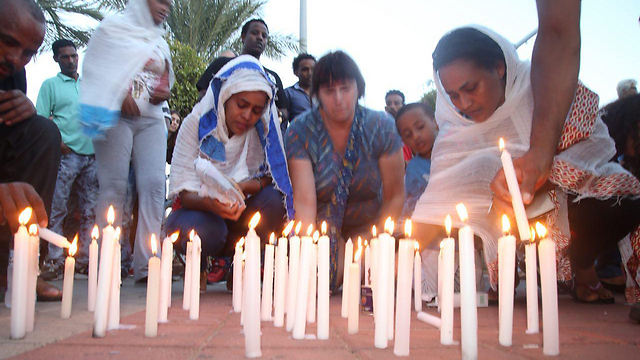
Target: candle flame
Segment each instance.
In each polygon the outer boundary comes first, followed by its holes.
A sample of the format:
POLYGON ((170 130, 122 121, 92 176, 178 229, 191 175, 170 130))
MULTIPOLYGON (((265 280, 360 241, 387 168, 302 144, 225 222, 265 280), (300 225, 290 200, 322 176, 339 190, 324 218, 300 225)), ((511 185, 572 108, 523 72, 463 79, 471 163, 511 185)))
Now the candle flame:
POLYGON ((166 209, 165 212, 165 218, 166 218, 171 214, 172 210, 172 208, 170 207, 166 209))
POLYGON ((355 254, 354 258, 354 262, 357 262, 359 260, 362 253, 362 251, 361 247, 358 247, 358 248, 355 254))
POLYGON ((373 238, 376 238, 377 236, 377 230, 375 225, 373 225, 372 228, 372 232, 373 238))
POLYGON ((450 215, 447 215, 445 219, 445 226, 447 234, 447 237, 450 237, 452 225, 452 220, 450 215))
POLYGON ((365 240, 364 245, 366 248, 368 246, 368 242, 369 241, 365 240))
POLYGON ((323 221, 321 225, 321 230, 323 235, 326 235, 327 230, 327 226, 326 221, 323 221))
POLYGON ((77 251, 78 247, 78 234, 76 234, 72 242, 68 252, 69 254, 69 256, 73 257, 77 251))
POLYGON ((251 229, 255 229, 256 225, 257 226, 261 216, 259 212, 256 212, 249 222, 249 228, 251 229))
POLYGON ((107 215, 107 219, 108 223, 110 226, 113 225, 113 224, 115 220, 115 214, 113 206, 111 205, 108 209, 107 215))
POLYGON ((468 219, 468 215, 466 207, 465 208, 464 204, 460 203, 461 204, 456 205, 456 210, 462 222, 466 222, 468 219))
POLYGON ((173 243, 175 243, 175 240, 176 242, 179 236, 179 231, 177 231, 175 232, 170 236, 172 244, 173 243))
POLYGON ((307 236, 311 237, 310 236, 312 235, 313 231, 313 226, 311 223, 308 227, 307 232, 307 236))
POLYGON ((300 220, 296 225, 295 230, 295 235, 298 235, 300 231, 302 224, 300 220))
POLYGON ((119 241, 121 233, 121 228, 119 227, 117 227, 114 233, 114 235, 115 241, 119 241))
POLYGON ((536 232, 533 226, 531 226, 530 229, 531 234, 531 238, 530 241, 533 242, 535 241, 536 233, 536 232))
POLYGON ((499 150, 502 151, 505 149, 505 142, 503 138, 500 138, 499 141, 499 150))
POLYGON ((287 225, 283 231, 282 233, 283 237, 287 237, 290 233, 293 228, 294 224, 295 226, 295 221, 293 220, 291 220, 287 225))
POLYGON ((91 237, 93 240, 97 240, 99 237, 99 229, 97 225, 98 224, 94 225, 93 229, 91 233, 91 237))
POLYGON ((318 231, 316 231, 318 230, 314 231, 313 236, 313 240, 314 244, 317 243, 320 235, 318 231))
POLYGON ((28 207, 23 210, 19 216, 19 222, 22 226, 26 225, 29 220, 30 220, 32 213, 32 208, 30 207, 28 207))
POLYGON ((506 235, 510 233, 510 223, 508 218, 506 214, 503 214, 502 219, 502 233, 506 235))
POLYGON ((410 219, 407 219, 405 222, 405 228, 404 226, 405 235, 408 239, 409 238, 411 237, 412 229, 412 224, 410 219))
POLYGON ((415 241, 414 246, 416 252, 419 252, 419 245, 418 241, 415 241))
POLYGON ((536 231, 538 235, 539 238, 545 238, 547 234, 547 230, 546 229, 541 223, 537 222, 536 225, 536 231))
POLYGON ((270 235, 269 240, 269 244, 272 245, 274 244, 275 237, 275 233, 273 231, 270 235))
POLYGON ((30 236, 37 236, 38 234, 38 226, 34 224, 31 224, 28 229, 30 236))
POLYGON ((390 216, 385 220, 384 229, 388 234, 393 234, 394 228, 394 223, 390 216))
POLYGON ((244 244, 244 239, 245 241, 244 237, 241 237, 239 241, 238 241, 236 246, 240 248, 242 248, 244 244))
POLYGON ((151 247, 153 256, 156 256, 157 250, 157 241, 156 236, 157 235, 153 234, 151 236, 151 247))

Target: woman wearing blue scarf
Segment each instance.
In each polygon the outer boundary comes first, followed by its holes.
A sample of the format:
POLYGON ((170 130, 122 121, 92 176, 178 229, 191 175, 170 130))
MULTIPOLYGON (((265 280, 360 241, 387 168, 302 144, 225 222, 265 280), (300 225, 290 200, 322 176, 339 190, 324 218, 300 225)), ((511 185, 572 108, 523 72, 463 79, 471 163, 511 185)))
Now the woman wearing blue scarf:
POLYGON ((253 56, 244 55, 231 60, 216 74, 203 98, 185 119, 179 131, 173 157, 170 179, 169 196, 177 198, 181 208, 171 213, 167 220, 166 233, 181 231, 176 250, 183 252, 190 231, 194 229, 202 240, 202 257, 225 255, 246 232, 250 217, 258 210, 263 217, 255 231, 266 242, 271 232, 281 233, 287 217, 293 217, 293 205, 292 192, 274 100, 275 84, 269 79, 260 63, 253 56))

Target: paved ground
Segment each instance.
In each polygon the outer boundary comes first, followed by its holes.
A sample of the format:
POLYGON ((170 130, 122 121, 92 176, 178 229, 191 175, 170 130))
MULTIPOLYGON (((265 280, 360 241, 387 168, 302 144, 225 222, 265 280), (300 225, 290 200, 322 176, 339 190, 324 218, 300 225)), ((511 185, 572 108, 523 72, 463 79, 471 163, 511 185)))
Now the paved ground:
MULTIPOLYGON (((199 321, 188 321, 188 313, 181 309, 181 281, 173 283, 174 307, 169 310, 170 323, 160 325, 158 338, 144 338, 144 317, 145 287, 133 285, 131 278, 125 282, 122 289, 122 324, 135 325, 133 329, 111 331, 102 339, 91 338, 92 314, 86 311, 86 281, 78 277, 75 285, 73 314, 70 320, 59 320, 60 303, 37 303, 36 330, 27 335, 26 339, 17 341, 9 340, 10 311, 2 306, 0 310, 0 358, 29 359, 138 359, 244 359, 244 339, 241 333, 240 315, 231 312, 231 295, 227 293, 223 284, 209 285, 207 294, 202 295, 199 321)), ((574 303, 567 295, 560 295, 561 359, 640 359, 640 326, 628 320, 629 306, 622 304, 623 298, 619 296, 615 305, 587 305, 574 303)), ((373 346, 373 320, 371 316, 361 315, 360 334, 347 335, 347 320, 340 317, 340 296, 334 296, 331 301, 330 340, 295 340, 282 328, 275 328, 272 323, 262 323, 262 351, 264 359, 394 359, 392 341, 387 349, 381 350, 373 346)), ((541 335, 526 335, 526 309, 522 285, 516 298, 514 321, 514 345, 508 349, 498 345, 497 306, 478 309, 479 323, 479 359, 543 359, 541 335)), ((412 318, 410 358, 460 359, 460 346, 440 346, 439 331, 412 318)), ((456 311, 455 339, 459 340, 459 312, 456 311)), ((307 327, 307 333, 315 334, 315 323, 307 327)))

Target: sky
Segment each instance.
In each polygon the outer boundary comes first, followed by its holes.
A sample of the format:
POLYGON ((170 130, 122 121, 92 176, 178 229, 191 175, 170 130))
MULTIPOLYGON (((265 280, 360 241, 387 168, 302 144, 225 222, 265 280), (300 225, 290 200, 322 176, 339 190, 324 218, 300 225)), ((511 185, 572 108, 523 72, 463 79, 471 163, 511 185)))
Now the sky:
MULTIPOLYGON (((384 110, 384 94, 391 89, 399 89, 405 94, 407 103, 418 101, 429 88, 426 83, 433 78, 431 54, 439 39, 451 29, 468 24, 478 24, 491 28, 514 43, 519 41, 537 27, 537 14, 534 0, 307 0, 307 16, 308 52, 319 58, 328 51, 343 50, 355 59, 366 81, 365 97, 360 102, 365 106, 378 110, 384 110)), ((582 0, 581 33, 582 37, 580 79, 600 96, 601 106, 617 99, 616 86, 621 79, 640 79, 640 22, 640 0, 582 0)), ((260 13, 268 25, 271 33, 299 35, 299 0, 269 0, 260 13)), ((55 75, 59 70, 50 52, 41 54, 27 65, 28 96, 35 103, 40 86, 44 80, 55 75)), ((279 60, 260 58, 264 65, 279 74, 286 88, 298 81, 292 71, 291 64, 296 54, 291 53, 279 60)), ((535 37, 518 50, 521 59, 530 59, 535 37)))

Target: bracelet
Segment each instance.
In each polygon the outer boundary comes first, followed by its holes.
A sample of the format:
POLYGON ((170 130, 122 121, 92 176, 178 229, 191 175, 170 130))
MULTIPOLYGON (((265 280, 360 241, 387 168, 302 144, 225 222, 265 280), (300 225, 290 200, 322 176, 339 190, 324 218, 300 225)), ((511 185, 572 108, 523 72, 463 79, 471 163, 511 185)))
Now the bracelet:
POLYGON ((261 180, 259 178, 255 178, 255 179, 259 184, 260 188, 259 190, 260 192, 263 188, 263 186, 261 180))

